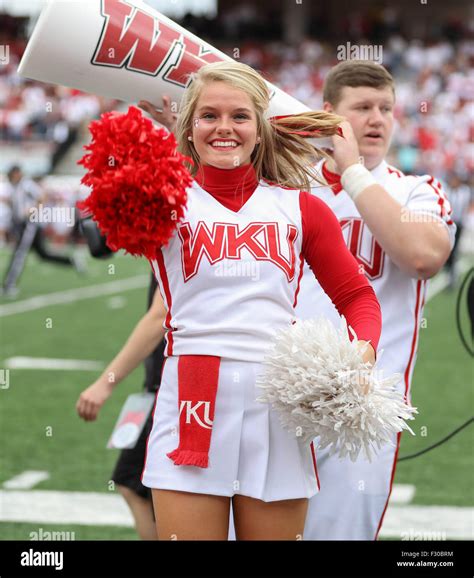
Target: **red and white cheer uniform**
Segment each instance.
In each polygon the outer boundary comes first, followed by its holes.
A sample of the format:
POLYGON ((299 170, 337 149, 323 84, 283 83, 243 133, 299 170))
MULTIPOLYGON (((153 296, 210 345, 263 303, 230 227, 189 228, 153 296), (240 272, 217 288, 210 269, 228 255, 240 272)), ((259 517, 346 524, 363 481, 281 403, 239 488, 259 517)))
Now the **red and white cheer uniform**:
MULTIPOLYGON (((398 387, 410 402, 410 390, 420 332, 427 281, 414 278, 403 271, 392 261, 373 236, 347 193, 341 188, 339 176, 329 172, 319 164, 323 175, 332 187, 315 187, 312 193, 328 205, 339 221, 346 244, 364 271, 376 294, 382 310, 383 326, 379 346, 381 353, 378 367, 387 376, 397 373, 403 375, 398 387)), ((394 446, 384 444, 371 463, 362 456, 354 463, 348 459, 341 460, 336 456, 329 456, 327 450, 318 451, 318 465, 322 492, 310 501, 305 528, 305 539, 334 540, 374 540, 380 529, 392 486, 400 439, 400 434, 394 438, 394 446)), ((430 176, 407 176, 384 161, 371 171, 376 180, 403 208, 401 219, 437 222, 446 230, 453 246, 456 227, 451 218, 451 207, 439 181, 430 176)), ((338 312, 325 293, 326 288, 318 283, 307 268, 303 276, 296 314, 301 318, 311 318, 315 309, 338 325, 338 312)))
MULTIPOLYGON (((229 170, 202 166, 189 190, 186 213, 169 243, 151 263, 168 311, 165 322, 167 358, 154 412, 154 423, 149 439, 142 481, 147 487, 229 496, 240 494, 268 501, 308 497, 319 491, 313 450, 282 428, 277 414, 266 404, 255 401, 261 393, 255 382, 268 346, 276 331, 289 325, 294 318, 304 263, 308 263, 324 290, 361 339, 370 340, 376 349, 381 328, 380 308, 370 285, 345 245, 337 219, 324 203, 309 193, 286 189, 262 181, 257 183, 252 165, 229 170), (178 367, 185 356, 213 356, 218 359, 218 382, 214 413, 203 401, 179 399, 178 367), (212 427, 208 467, 177 465, 168 456, 180 443, 180 410, 182 420, 208 430, 212 427)), ((192 386, 192 377, 188 368, 186 379, 192 386)))

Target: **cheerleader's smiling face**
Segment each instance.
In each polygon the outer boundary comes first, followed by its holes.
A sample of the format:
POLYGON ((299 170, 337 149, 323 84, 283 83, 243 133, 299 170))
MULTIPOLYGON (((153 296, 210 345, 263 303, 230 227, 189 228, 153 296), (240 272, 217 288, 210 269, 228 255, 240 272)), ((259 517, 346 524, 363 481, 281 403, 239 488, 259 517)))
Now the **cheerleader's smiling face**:
POLYGON ((200 158, 201 165, 209 165, 223 169, 231 169, 251 162, 251 155, 259 141, 257 134, 257 116, 250 96, 245 92, 221 81, 214 81, 204 86, 198 99, 193 116, 191 137, 196 151, 200 158))

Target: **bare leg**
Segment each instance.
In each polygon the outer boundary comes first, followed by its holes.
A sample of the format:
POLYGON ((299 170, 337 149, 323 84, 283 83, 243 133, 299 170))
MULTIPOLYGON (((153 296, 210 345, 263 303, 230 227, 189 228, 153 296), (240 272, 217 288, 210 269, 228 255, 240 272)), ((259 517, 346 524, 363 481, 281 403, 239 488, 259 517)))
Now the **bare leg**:
POLYGON ((183 492, 177 491, 152 489, 153 501, 155 512, 157 533, 160 540, 227 540, 228 536, 230 501, 228 497, 183 492))
POLYGON ((129 488, 118 484, 116 487, 125 500, 133 515, 135 523, 135 528, 141 540, 157 540, 155 521, 153 517, 153 505, 151 500, 142 497, 129 488))
POLYGON ((266 502, 245 496, 237 495, 233 499, 233 511, 236 536, 237 540, 302 540, 308 503, 308 499, 298 499, 270 502, 266 502))

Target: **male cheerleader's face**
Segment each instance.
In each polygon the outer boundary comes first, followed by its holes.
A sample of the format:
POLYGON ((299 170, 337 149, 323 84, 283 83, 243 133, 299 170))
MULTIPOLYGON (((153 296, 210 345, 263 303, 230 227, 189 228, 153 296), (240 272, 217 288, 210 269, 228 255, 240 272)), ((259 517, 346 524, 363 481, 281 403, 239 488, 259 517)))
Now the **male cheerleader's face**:
POLYGON ((202 164, 224 169, 230 169, 249 163, 257 141, 257 122, 256 113, 250 97, 246 92, 219 81, 208 83, 203 89, 197 102, 193 117, 192 136, 194 146, 202 164))
POLYGON ((376 167, 385 157, 389 149, 394 123, 393 111, 394 107, 394 95, 392 89, 388 86, 381 89, 369 87, 353 87, 345 86, 341 92, 341 97, 338 104, 334 107, 328 103, 325 103, 325 109, 345 117, 350 122, 359 146, 360 155, 364 157, 365 165, 369 170, 376 167))

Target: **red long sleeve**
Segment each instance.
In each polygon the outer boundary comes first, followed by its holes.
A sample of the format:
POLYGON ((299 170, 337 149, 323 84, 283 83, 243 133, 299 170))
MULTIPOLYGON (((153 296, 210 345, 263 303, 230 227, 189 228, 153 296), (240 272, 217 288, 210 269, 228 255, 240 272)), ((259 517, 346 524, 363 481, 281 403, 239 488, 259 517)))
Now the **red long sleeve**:
POLYGON ((376 351, 381 332, 381 312, 379 303, 373 290, 364 274, 360 272, 358 263, 345 244, 340 225, 331 209, 321 200, 307 192, 300 192, 300 205, 302 217, 303 241, 303 256, 323 289, 333 302, 340 315, 344 316, 347 322, 353 329, 360 340, 370 341, 376 351))

